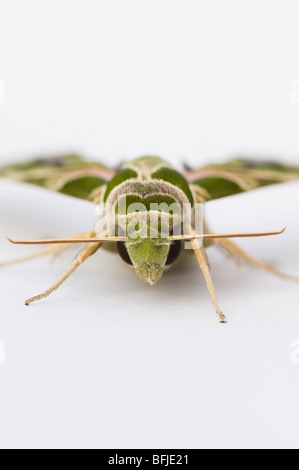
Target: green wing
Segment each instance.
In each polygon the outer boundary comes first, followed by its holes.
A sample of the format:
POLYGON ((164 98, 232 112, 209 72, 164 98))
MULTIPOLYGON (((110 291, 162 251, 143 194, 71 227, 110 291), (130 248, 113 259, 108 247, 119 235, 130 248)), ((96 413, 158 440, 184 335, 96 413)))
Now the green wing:
POLYGON ((68 156, 46 159, 38 159, 28 162, 0 168, 0 176, 11 179, 40 186, 51 190, 82 199, 98 202, 99 196, 102 189, 111 179, 116 172, 99 163, 95 163, 89 162, 76 155, 68 155, 68 156))
POLYGON ((188 182, 192 184, 202 199, 207 201, 229 196, 266 186, 290 181, 299 179, 299 167, 284 164, 277 162, 266 162, 243 159, 236 159, 224 164, 219 164, 209 165, 201 169, 186 171, 184 175, 188 182))

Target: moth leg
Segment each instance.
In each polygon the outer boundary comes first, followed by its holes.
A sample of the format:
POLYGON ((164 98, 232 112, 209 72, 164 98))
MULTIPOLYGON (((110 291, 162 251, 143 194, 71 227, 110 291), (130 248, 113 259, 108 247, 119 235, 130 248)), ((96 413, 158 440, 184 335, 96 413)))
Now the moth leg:
POLYGON ((210 295, 212 301, 215 307, 221 323, 227 323, 225 315, 222 312, 219 305, 216 295, 212 279, 208 262, 205 251, 203 247, 198 247, 197 240, 191 242, 193 250, 206 282, 210 295))
POLYGON ((32 303, 47 297, 56 290, 70 277, 73 272, 91 256, 96 253, 102 244, 103 243, 98 243, 88 244, 77 256, 69 267, 57 282, 57 283, 45 292, 44 293, 26 300, 25 305, 29 306, 32 303))
POLYGON ((5 262, 0 263, 0 267, 4 267, 29 261, 39 258, 44 256, 51 255, 55 256, 72 246, 72 244, 68 244, 66 245, 54 245, 52 246, 37 252, 37 253, 17 259, 5 262))
MULTIPOLYGON (((64 251, 73 246, 70 242, 69 244, 65 244, 61 245, 61 244, 49 246, 33 254, 13 260, 8 261, 0 263, 0 268, 17 264, 30 261, 44 256, 51 255, 54 257, 64 251)), ((86 238, 90 238, 95 235, 92 232, 87 234, 82 234, 74 235, 67 238, 69 239, 86 238)))
POLYGON ((297 282, 299 282, 299 278, 281 272, 273 267, 266 264, 256 259, 249 255, 240 247, 236 244, 230 240, 226 239, 217 240, 217 244, 221 247, 225 249, 225 251, 235 258, 237 260, 238 264, 242 264, 242 262, 246 262, 256 267, 268 272, 281 278, 297 282))

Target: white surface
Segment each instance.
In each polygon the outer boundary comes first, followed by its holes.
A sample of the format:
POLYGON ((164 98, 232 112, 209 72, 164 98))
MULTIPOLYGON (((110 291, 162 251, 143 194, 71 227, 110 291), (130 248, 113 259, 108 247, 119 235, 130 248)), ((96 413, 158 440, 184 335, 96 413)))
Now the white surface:
MULTIPOLYGON (((196 263, 168 274, 154 287, 142 284, 117 257, 101 251, 86 263, 57 293, 44 302, 25 308, 22 300, 47 288, 56 280, 75 254, 68 253, 51 266, 45 260, 1 270, 0 342, 5 342, 6 362, 0 365, 0 447, 98 447, 103 448, 166 447, 297 447, 299 365, 291 362, 292 342, 299 338, 298 286, 245 267, 241 271, 221 254, 211 249, 210 258, 218 296, 230 323, 226 326, 219 325, 196 263)), ((194 165, 240 152, 276 156, 298 163, 299 106, 296 85, 299 74, 298 49, 298 1, 203 2, 197 1, 50 1, 0 1, 0 80, 5 80, 6 102, 0 105, 1 162, 48 152, 79 150, 90 156, 101 156, 114 164, 121 159, 148 153, 158 154, 177 164, 183 159, 194 165)), ((298 183, 281 186, 209 204, 207 215, 213 231, 278 229, 288 224, 289 231, 280 238, 241 241, 252 254, 298 275, 298 183)), ((1 234, 21 238, 67 235, 93 227, 94 206, 41 190, 0 181, 1 234)), ((3 238, 0 243, 1 258, 8 259, 32 251, 27 247, 11 247, 3 238)))

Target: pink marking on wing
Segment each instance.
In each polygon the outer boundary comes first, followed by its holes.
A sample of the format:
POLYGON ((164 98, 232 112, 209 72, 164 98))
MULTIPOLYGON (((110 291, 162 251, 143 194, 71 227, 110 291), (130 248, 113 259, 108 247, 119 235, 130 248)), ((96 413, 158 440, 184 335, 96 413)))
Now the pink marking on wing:
POLYGON ((195 170, 189 171, 184 174, 185 179, 189 182, 192 182, 196 180, 211 176, 213 176, 217 170, 211 169, 204 169, 200 170, 195 170))
POLYGON ((91 176, 95 176, 108 181, 112 179, 114 176, 116 172, 113 170, 108 169, 104 168, 103 169, 99 168, 87 168, 79 171, 78 172, 78 176, 82 173, 86 175, 87 173, 91 176))

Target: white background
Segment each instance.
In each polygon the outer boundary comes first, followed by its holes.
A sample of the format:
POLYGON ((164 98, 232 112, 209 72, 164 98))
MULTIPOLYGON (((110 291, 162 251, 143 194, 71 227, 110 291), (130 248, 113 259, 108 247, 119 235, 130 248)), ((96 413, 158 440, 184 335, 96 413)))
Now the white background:
MULTIPOLYGON (((58 278, 75 254, 67 253, 50 266, 46 259, 1 270, 0 340, 5 342, 6 360, 0 367, 0 447, 199 448, 298 447, 298 401, 299 369, 291 342, 299 338, 298 286, 246 267, 240 268, 212 248, 210 258, 218 296, 230 323, 225 326, 219 324, 195 261, 166 275, 154 288, 141 283, 117 257, 101 251, 90 260, 51 298, 25 309, 23 300, 46 289, 58 278)), ((299 2, 290 0, 210 1, 175 0, 45 1, 0 0, 0 80, 5 80, 6 102, 0 105, 1 163, 73 150, 114 165, 122 160, 145 154, 157 154, 180 166, 182 160, 196 166, 241 154, 299 162, 298 128, 299 124, 299 2)), ((240 243, 254 255, 290 273, 298 274, 298 210, 299 184, 293 183, 211 203, 205 211, 213 231, 247 231, 290 228, 281 238, 247 240, 240 243)), ((1 260, 32 252, 30 248, 8 246, 4 235, 20 238, 61 236, 92 229, 95 209, 91 204, 2 180, 0 184, 1 260)))

